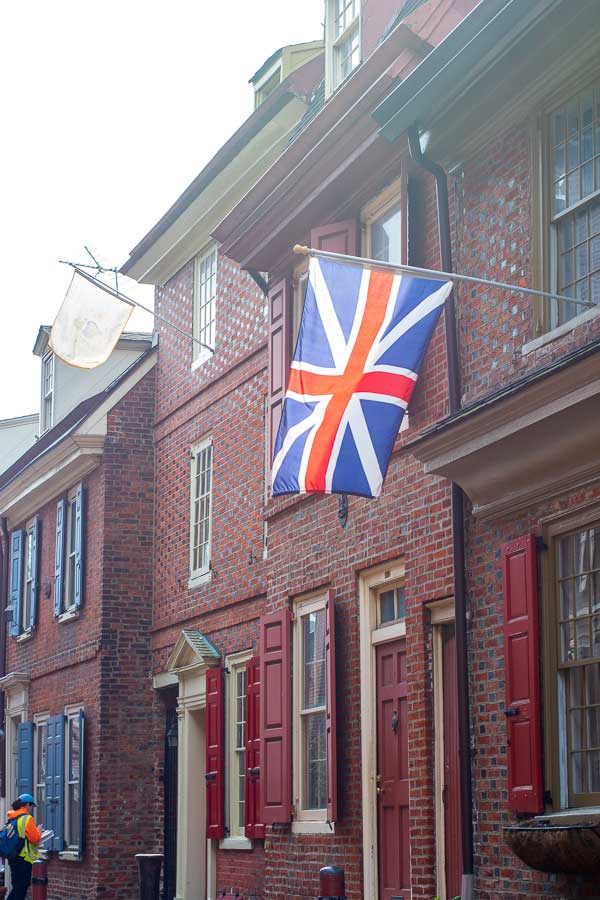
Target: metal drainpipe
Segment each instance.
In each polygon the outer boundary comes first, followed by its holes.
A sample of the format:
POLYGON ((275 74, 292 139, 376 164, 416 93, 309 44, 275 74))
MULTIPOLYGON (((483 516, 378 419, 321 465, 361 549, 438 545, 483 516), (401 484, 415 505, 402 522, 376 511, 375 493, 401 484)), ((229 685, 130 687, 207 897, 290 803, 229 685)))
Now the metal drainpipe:
MULTIPOLYGON (((468 773, 468 778, 461 778, 460 788, 461 806, 461 839, 463 870, 461 896, 463 900, 471 900, 473 888, 473 849, 471 765, 469 711, 468 654, 468 629, 466 599, 464 520, 464 495, 461 487, 452 481, 451 489, 452 511, 452 530, 456 632, 458 707, 459 757, 461 773, 468 773)), ((443 168, 422 153, 417 127, 413 125, 408 130, 409 149, 412 160, 420 167, 433 175, 436 181, 437 207, 441 263, 443 271, 452 272, 452 252, 447 177, 443 168)), ((445 304, 446 349, 448 362, 448 380, 450 413, 460 410, 460 373, 454 296, 452 292, 445 304)))
MULTIPOLYGON (((1 522, 2 540, 0 540, 0 678, 6 674, 7 639, 7 625, 4 615, 4 611, 8 605, 9 546, 9 537, 6 517, 2 517, 1 522)), ((6 773, 5 769, 6 761, 5 745, 6 737, 5 708, 5 692, 0 689, 0 797, 6 797, 6 773)))

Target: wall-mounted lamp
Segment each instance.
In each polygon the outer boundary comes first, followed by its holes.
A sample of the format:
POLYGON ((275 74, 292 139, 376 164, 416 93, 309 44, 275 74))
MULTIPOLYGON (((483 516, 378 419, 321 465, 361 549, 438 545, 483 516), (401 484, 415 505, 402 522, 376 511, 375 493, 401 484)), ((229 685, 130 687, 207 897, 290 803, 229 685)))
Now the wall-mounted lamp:
POLYGON ((176 749, 178 746, 178 725, 176 720, 170 726, 167 732, 166 739, 167 737, 167 745, 169 749, 176 749))

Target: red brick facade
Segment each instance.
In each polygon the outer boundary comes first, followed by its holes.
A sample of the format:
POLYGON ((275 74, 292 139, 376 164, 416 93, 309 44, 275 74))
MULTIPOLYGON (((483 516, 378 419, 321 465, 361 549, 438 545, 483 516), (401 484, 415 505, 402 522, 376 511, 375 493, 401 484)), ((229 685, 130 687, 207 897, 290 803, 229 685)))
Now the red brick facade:
MULTIPOLYGON (((152 584, 152 551, 154 484, 151 424, 154 410, 155 371, 150 371, 109 411, 102 461, 83 481, 86 504, 84 519, 85 546, 84 600, 78 616, 70 621, 57 622, 53 609, 57 496, 39 510, 41 543, 37 626, 29 640, 8 639, 6 671, 29 674, 28 701, 22 718, 32 721, 36 715, 61 715, 67 706, 81 706, 85 711, 84 851, 81 859, 63 860, 54 853, 49 854, 49 895, 58 900, 86 900, 131 898, 138 888, 134 853, 154 849, 162 835, 154 810, 161 804, 156 765, 157 749, 162 747, 162 732, 154 723, 155 694, 152 690, 149 667, 152 584)), ((46 814, 40 808, 35 817, 43 822, 46 814)), ((12 795, 15 787, 6 785, 12 795)))

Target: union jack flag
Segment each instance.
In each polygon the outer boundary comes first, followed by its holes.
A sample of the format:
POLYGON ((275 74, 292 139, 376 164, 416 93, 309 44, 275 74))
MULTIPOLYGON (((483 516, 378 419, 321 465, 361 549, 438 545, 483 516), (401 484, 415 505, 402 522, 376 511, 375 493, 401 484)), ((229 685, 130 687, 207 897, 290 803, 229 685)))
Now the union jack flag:
POLYGON ((370 497, 379 496, 399 428, 417 379, 418 371, 452 283, 366 269, 359 265, 313 257, 310 263, 308 282, 300 328, 275 446, 272 473, 272 494, 276 495, 292 493, 344 493, 370 497))

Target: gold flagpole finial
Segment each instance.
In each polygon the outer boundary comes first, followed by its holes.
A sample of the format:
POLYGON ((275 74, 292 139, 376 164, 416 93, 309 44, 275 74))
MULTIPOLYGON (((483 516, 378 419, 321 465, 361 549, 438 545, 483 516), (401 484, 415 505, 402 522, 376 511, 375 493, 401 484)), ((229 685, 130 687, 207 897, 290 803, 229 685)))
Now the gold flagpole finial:
POLYGON ((310 255, 310 248, 306 246, 295 244, 292 251, 296 254, 307 256, 310 255))

